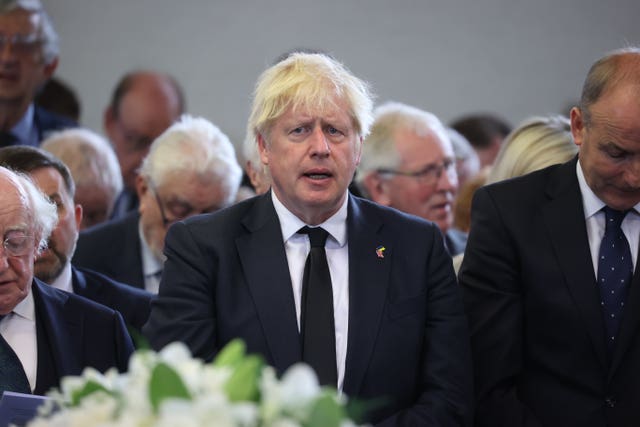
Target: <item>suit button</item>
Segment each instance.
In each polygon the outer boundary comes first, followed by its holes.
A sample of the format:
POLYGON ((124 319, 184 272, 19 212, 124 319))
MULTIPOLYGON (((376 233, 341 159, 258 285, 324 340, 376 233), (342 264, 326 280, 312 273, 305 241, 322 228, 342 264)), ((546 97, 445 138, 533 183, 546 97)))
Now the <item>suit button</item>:
POLYGON ((614 408, 616 404, 616 401, 614 397, 610 396, 609 396, 605 398, 605 404, 610 408, 614 408))

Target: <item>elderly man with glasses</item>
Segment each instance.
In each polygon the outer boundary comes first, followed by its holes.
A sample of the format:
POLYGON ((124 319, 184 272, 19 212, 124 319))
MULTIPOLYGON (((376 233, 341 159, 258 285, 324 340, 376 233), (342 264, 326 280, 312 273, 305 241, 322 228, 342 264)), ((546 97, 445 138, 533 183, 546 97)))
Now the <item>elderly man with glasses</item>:
POLYGON ((216 211, 233 203, 240 183, 242 172, 237 162, 234 149, 228 138, 212 123, 202 118, 184 116, 152 143, 149 153, 143 162, 135 185, 140 202, 138 210, 119 219, 91 228, 80 234, 77 249, 73 259, 74 264, 100 272, 119 281, 157 293, 164 260, 163 251, 165 235, 171 224, 197 214, 216 211))
POLYGON ((431 221, 437 224, 444 235, 447 248, 452 256, 464 252, 467 237, 465 233, 452 228, 453 216, 453 203, 458 187, 454 152, 446 130, 438 118, 432 114, 404 104, 394 102, 385 104, 377 108, 374 113, 375 117, 371 132, 364 142, 361 162, 359 166, 356 181, 361 191, 373 201, 431 221))
POLYGON ((37 92, 52 75, 57 67, 59 50, 57 36, 49 17, 38 0, 0 0, 0 146, 19 145, 38 146, 48 131, 75 126, 73 122, 34 105, 33 100, 37 92))

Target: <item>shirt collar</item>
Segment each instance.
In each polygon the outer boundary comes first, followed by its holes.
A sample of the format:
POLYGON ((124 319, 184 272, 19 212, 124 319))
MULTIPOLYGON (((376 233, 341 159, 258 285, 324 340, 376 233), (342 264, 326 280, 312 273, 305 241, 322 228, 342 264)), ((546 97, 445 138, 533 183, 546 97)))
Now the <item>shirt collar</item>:
MULTIPOLYGON (((329 234, 338 244, 341 247, 345 245, 347 240, 346 222, 348 210, 348 194, 347 194, 342 205, 335 214, 322 223, 318 225, 326 230, 329 234)), ((298 232, 299 229, 307 225, 284 206, 272 189, 271 191, 272 199, 275 210, 280 222, 282 231, 283 241, 287 241, 298 232)))
POLYGON ((30 291, 24 299, 13 308, 13 313, 19 316, 31 321, 35 321, 35 306, 32 291, 30 291))
POLYGON ((162 270, 163 266, 163 261, 158 259, 153 253, 145 239, 142 229, 142 225, 140 221, 139 222, 138 232, 141 245, 142 272, 145 277, 155 275, 162 270))
MULTIPOLYGON (((582 196, 585 219, 587 219, 595 215, 606 205, 592 190, 587 183, 580 162, 580 158, 576 164, 576 169, 579 186, 582 196)), ((640 212, 640 202, 634 206, 635 212, 640 212)))
POLYGON ((32 103, 27 110, 18 123, 11 129, 11 133, 20 141, 30 141, 32 138, 32 133, 34 117, 34 108, 32 103))
POLYGON ((67 262, 61 273, 60 272, 59 276, 49 285, 55 288, 68 292, 73 293, 71 266, 70 262, 67 262))

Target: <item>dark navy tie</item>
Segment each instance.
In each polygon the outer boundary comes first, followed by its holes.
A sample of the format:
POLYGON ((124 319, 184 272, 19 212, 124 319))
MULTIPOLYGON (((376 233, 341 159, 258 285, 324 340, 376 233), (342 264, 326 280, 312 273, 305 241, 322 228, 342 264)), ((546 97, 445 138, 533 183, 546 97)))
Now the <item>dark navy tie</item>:
POLYGON ((309 235, 311 248, 306 260, 303 279, 301 310, 302 354, 303 361, 309 364, 316 372, 321 385, 337 386, 336 350, 332 285, 325 249, 325 245, 328 235, 327 231, 319 227, 314 228, 304 227, 298 231, 309 235))
POLYGON ((633 266, 629 244, 621 228, 621 224, 627 212, 612 209, 607 206, 603 208, 605 215, 605 232, 600 247, 598 262, 598 284, 600 289, 602 312, 603 313, 608 350, 611 352, 614 346, 619 327, 627 293, 633 274, 633 266))
MULTIPOLYGON (((0 334, 0 392, 9 391, 31 394, 31 389, 22 365, 19 359, 14 351, 4 338, 0 334)), ((0 322, 4 316, 5 315, 0 315, 0 322)))

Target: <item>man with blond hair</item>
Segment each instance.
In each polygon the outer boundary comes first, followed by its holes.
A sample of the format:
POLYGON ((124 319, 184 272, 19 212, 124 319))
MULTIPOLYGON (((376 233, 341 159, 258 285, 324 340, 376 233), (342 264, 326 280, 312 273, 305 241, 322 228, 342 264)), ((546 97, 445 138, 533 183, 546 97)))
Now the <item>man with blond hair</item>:
POLYGON ((316 371, 320 384, 336 387, 348 396, 370 401, 374 407, 366 419, 379 425, 422 426, 468 426, 472 415, 470 359, 466 323, 452 266, 437 226, 350 195, 347 189, 360 158, 362 139, 370 129, 372 101, 366 84, 336 61, 322 54, 293 54, 265 71, 257 83, 249 127, 272 181, 271 191, 216 213, 177 223, 168 232, 165 248, 166 260, 160 291, 144 331, 156 349, 176 340, 184 341, 195 355, 209 361, 230 339, 243 338, 249 352, 260 354, 281 373, 296 362, 306 362, 316 371))

